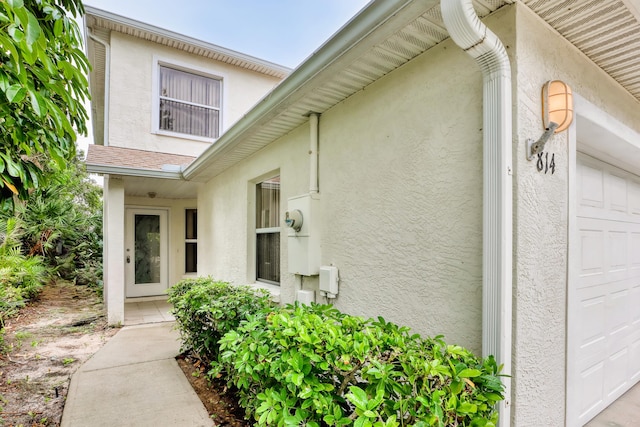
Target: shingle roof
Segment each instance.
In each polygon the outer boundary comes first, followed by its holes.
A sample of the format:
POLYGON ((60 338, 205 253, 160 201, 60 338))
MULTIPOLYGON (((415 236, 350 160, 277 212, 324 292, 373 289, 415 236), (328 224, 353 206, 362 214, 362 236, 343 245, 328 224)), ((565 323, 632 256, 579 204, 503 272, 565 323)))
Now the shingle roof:
POLYGON ((134 149, 110 146, 93 145, 89 145, 86 159, 86 163, 89 167, 93 165, 106 166, 111 166, 135 169, 140 169, 162 171, 164 165, 175 165, 185 167, 193 161, 196 157, 175 154, 156 152, 134 149))

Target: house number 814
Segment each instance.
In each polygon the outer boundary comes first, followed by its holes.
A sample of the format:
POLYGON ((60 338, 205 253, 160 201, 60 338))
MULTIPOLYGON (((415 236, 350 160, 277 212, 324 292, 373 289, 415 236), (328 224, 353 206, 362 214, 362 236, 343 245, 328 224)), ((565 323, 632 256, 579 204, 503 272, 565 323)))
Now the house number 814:
POLYGON ((545 174, 551 171, 551 174, 554 174, 555 170, 555 153, 553 153, 549 159, 549 152, 541 152, 537 154, 537 170, 540 172, 544 171, 545 174))

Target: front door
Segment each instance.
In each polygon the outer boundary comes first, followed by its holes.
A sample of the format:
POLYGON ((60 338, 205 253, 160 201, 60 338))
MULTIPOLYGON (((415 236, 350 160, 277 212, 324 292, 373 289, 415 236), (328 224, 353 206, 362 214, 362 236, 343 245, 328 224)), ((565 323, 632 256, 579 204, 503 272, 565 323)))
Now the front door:
POLYGON ((127 209, 126 220, 125 265, 126 297, 138 297, 163 295, 168 286, 167 271, 168 250, 167 245, 167 211, 156 209, 127 209))

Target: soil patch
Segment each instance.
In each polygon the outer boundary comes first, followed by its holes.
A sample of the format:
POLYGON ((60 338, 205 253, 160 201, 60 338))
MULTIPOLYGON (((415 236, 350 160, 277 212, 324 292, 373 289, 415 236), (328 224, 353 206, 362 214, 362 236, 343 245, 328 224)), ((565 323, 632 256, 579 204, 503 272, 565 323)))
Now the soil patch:
POLYGON ((176 359, 183 372, 204 405, 216 427, 247 427, 254 424, 244 419, 244 410, 238 405, 237 396, 233 389, 227 389, 225 382, 222 380, 215 380, 210 382, 206 376, 208 367, 197 358, 189 353, 178 356, 176 359))
POLYGON ((46 286, 36 300, 20 311, 19 315, 5 322, 5 352, 0 355, 0 425, 6 427, 29 426, 34 427, 59 426, 71 375, 92 355, 99 350, 118 329, 108 327, 101 298, 92 287, 74 285, 67 282, 58 282, 46 286))

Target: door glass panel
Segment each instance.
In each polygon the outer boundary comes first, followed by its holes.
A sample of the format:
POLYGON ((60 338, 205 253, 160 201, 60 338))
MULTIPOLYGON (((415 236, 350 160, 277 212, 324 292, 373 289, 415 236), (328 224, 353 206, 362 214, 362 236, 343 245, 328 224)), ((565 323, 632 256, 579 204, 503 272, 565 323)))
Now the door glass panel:
POLYGON ((134 245, 135 249, 135 284, 159 283, 161 270, 160 261, 160 215, 140 215, 136 214, 134 222, 135 224, 135 241, 134 245))

